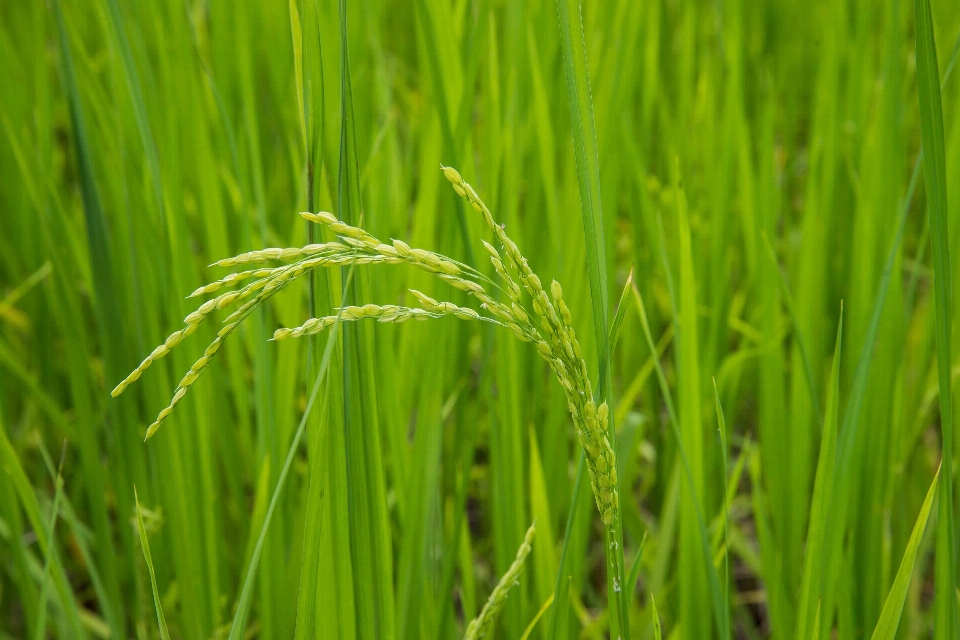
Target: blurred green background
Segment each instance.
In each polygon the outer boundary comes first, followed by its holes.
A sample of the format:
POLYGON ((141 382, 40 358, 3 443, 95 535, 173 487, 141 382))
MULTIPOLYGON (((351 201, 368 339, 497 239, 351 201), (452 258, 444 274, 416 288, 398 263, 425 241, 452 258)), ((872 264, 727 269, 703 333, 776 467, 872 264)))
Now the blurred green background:
MULTIPOLYGON (((159 637, 150 580, 137 535, 133 488, 140 498, 165 618, 173 638, 226 638, 268 504, 311 389, 310 352, 326 341, 268 343, 274 329, 310 318, 307 287, 289 289, 245 322, 154 438, 144 444, 143 433, 217 328, 206 325, 115 401, 108 392, 195 308, 184 296, 227 271, 206 265, 237 252, 307 243, 301 209, 336 211, 344 170, 358 173, 365 229, 444 253, 491 272, 478 239, 489 239, 482 220, 458 200, 438 168, 453 164, 476 189, 544 281, 561 281, 590 366, 595 368, 590 292, 556 5, 551 1, 431 0, 349 3, 344 42, 339 5, 331 0, 233 3, 222 0, 36 0, 0 6, 0 638, 159 637), (352 170, 341 161, 342 126, 352 128, 358 156, 352 170), (353 113, 345 109, 342 51, 348 49, 353 113), (60 455, 64 493, 54 498, 60 455)), ((828 525, 841 541, 820 621, 840 638, 867 638, 876 624, 941 454, 930 239, 922 165, 915 194, 909 185, 920 145, 913 3, 896 0, 743 1, 610 0, 584 3, 583 20, 600 159, 608 286, 615 303, 632 268, 679 412, 697 495, 718 567, 729 557, 731 629, 737 638, 793 638, 801 617, 801 575, 841 300, 844 320, 839 405, 843 482, 829 488, 851 505, 828 525), (683 327, 688 358, 682 367, 676 326, 680 284, 695 284, 696 325, 683 327), (715 379, 730 433, 726 460, 719 440, 711 379, 715 379), (677 223, 678 183, 690 206, 689 231, 677 223), (729 544, 724 543, 724 481, 729 485, 729 544), (680 246, 692 242, 692 264, 684 263, 680 246)), ((331 371, 274 513, 256 574, 246 638, 458 638, 512 560, 530 522, 538 520, 534 551, 500 621, 499 637, 518 638, 553 592, 562 548, 572 569, 569 637, 602 638, 608 629, 602 529, 587 491, 565 538, 578 451, 560 387, 532 348, 484 325, 449 320, 363 327, 363 357, 334 352, 331 371), (359 369, 363 419, 346 429, 342 370, 359 369), (359 494, 369 525, 350 512, 359 494)), ((651 594, 668 637, 707 638, 715 635, 695 519, 634 295, 628 294, 614 364, 613 399, 628 568, 646 536, 631 613, 633 638, 652 638, 651 594)), ((412 304, 408 287, 464 305, 467 297, 408 267, 369 266, 363 270, 364 302, 412 304)), ((933 637, 934 525, 921 541, 897 638, 933 637)), ((960 231, 960 77, 942 85, 950 240, 960 231)), ((955 63, 960 3, 932 2, 941 76, 955 63)), ((319 313, 331 314, 340 274, 320 283, 319 313)), ((554 627, 541 620, 530 637, 546 637, 554 627)))

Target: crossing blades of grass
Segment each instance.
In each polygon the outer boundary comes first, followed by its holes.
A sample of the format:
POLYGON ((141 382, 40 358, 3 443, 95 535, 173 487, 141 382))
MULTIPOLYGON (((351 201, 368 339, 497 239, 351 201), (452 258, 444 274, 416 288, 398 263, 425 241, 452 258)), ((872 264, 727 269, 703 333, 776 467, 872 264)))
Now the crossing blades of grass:
POLYGON ((30 524, 36 535, 40 552, 50 559, 49 569, 52 573, 53 584, 61 607, 65 612, 67 626, 73 636, 79 638, 86 637, 81 626, 79 608, 75 595, 72 591, 59 556, 54 547, 55 541, 42 519, 38 499, 7 436, 6 428, 0 419, 0 467, 13 487, 30 524))
POLYGON ((693 509, 698 527, 699 539, 703 562, 706 567, 714 618, 717 627, 722 630, 725 618, 723 600, 716 568, 713 563, 706 528, 695 489, 694 479, 670 389, 655 347, 645 306, 635 282, 631 288, 646 342, 654 361, 660 391, 666 405, 671 431, 677 445, 684 478, 688 493, 693 499, 693 509))
MULTIPOLYGON (((35 640, 42 640, 46 635, 46 629, 47 599, 50 581, 50 570, 52 558, 56 551, 55 546, 51 546, 45 559, 41 584, 41 592, 39 602, 39 615, 36 630, 34 636, 35 640)), ((65 443, 55 481, 55 494, 48 527, 50 538, 53 539, 63 493, 63 480, 62 476, 63 464, 66 452, 66 443, 65 443)))
POLYGON ((331 330, 324 353, 322 364, 314 383, 304 412, 290 446, 270 502, 252 557, 245 573, 242 589, 230 629, 229 640, 239 640, 244 637, 244 630, 252 596, 257 567, 268 529, 288 474, 302 437, 326 372, 337 336, 338 321, 331 330))

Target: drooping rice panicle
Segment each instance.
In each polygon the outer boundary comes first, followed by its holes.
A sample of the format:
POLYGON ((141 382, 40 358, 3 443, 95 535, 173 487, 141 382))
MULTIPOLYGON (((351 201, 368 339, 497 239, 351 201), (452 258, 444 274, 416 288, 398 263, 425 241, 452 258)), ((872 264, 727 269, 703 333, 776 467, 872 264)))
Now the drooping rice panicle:
POLYGON ((228 305, 237 299, 239 292, 227 292, 202 304, 197 310, 191 313, 184 319, 185 327, 169 336, 162 344, 158 346, 123 380, 111 392, 112 397, 116 397, 122 393, 130 383, 136 381, 145 370, 150 367, 153 362, 162 358, 166 355, 186 337, 192 334, 206 318, 213 311, 228 305))
MULTIPOLYGON (((278 292, 290 282, 288 281, 281 281, 278 287, 263 291, 226 319, 217 336, 206 348, 203 356, 197 360, 191 368, 180 381, 168 406, 161 410, 156 419, 148 428, 145 436, 145 440, 150 438, 158 430, 162 423, 170 414, 189 389, 202 374, 211 360, 218 351, 223 342, 255 308, 262 304, 265 300, 278 292)), ((235 295, 239 292, 231 292, 235 295)))
MULTIPOLYGON (((368 304, 360 306, 349 306, 338 309, 340 321, 353 321, 365 319, 373 319, 385 323, 401 323, 411 319, 421 320, 436 319, 451 315, 464 320, 482 320, 502 324, 496 320, 485 318, 472 309, 461 307, 448 302, 438 302, 416 291, 425 307, 420 309, 393 305, 382 305, 368 304)), ((277 341, 289 338, 296 338, 308 335, 313 335, 334 324, 338 318, 337 314, 318 318, 311 318, 297 328, 280 328, 275 331, 273 339, 277 341)))
MULTIPOLYGON (((580 346, 571 322, 570 312, 563 299, 562 287, 555 280, 551 284, 551 298, 544 289, 540 279, 533 271, 503 227, 495 222, 491 213, 470 185, 451 167, 442 167, 444 175, 457 193, 482 215, 488 227, 494 232, 504 251, 505 264, 496 248, 484 242, 495 270, 507 286, 506 290, 512 302, 509 314, 514 318, 521 318, 532 328, 520 303, 520 291, 510 271, 516 272, 524 289, 532 299, 532 306, 548 339, 536 341, 539 353, 554 371, 565 392, 581 446, 586 451, 591 484, 599 511, 605 524, 612 525, 619 499, 616 487, 616 469, 614 452, 607 436, 608 412, 606 402, 596 407, 592 398, 593 392, 580 346)), ((485 299, 486 307, 495 315, 505 312, 505 306, 485 299)))
POLYGON ((319 244, 311 244, 298 248, 270 248, 249 252, 215 262, 212 266, 231 266, 281 260, 285 261, 296 260, 326 252, 334 253, 347 250, 347 246, 338 241, 319 244))
POLYGON ((235 273, 197 289, 192 296, 210 293, 249 278, 258 278, 240 289, 223 294, 208 301, 185 319, 186 327, 172 335, 113 391, 117 396, 149 366, 196 329, 210 312, 242 299, 246 301, 225 319, 220 333, 182 379, 169 405, 163 409, 146 433, 151 436, 204 371, 226 337, 257 307, 308 271, 325 266, 377 264, 408 264, 430 273, 477 299, 489 317, 448 302, 440 302, 418 291, 411 290, 422 306, 418 309, 393 305, 369 304, 339 308, 339 315, 311 318, 298 327, 276 329, 273 340, 316 334, 340 320, 351 321, 366 319, 397 323, 411 319, 426 320, 450 315, 463 319, 488 321, 510 329, 520 340, 535 344, 541 357, 548 363, 563 388, 580 445, 587 454, 588 469, 597 506, 605 525, 612 525, 618 503, 615 456, 607 436, 608 409, 605 403, 597 407, 592 399, 593 389, 560 284, 553 280, 549 295, 519 250, 474 191, 453 168, 444 167, 444 174, 459 194, 482 215, 488 227, 495 233, 504 253, 484 242, 509 304, 497 300, 478 280, 494 283, 480 273, 440 254, 412 247, 397 238, 386 244, 361 228, 349 225, 327 212, 299 214, 306 219, 329 228, 340 240, 293 249, 264 249, 219 261, 217 265, 228 266, 273 260, 296 260, 286 266, 235 273), (521 300, 524 291, 531 297, 533 313, 529 312, 521 300))
POLYGON ((219 280, 209 283, 198 288, 187 297, 189 298, 196 297, 214 292, 225 286, 230 286, 251 278, 262 278, 268 276, 274 272, 277 268, 263 268, 259 269, 251 270, 240 272, 232 273, 219 280))

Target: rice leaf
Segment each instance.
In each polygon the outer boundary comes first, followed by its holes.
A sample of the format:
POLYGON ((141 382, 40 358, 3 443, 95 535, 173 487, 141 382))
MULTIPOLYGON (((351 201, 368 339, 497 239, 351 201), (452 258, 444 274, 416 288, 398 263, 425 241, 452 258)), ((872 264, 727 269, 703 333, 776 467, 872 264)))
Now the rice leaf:
POLYGON ((151 582, 151 586, 157 618, 159 633, 162 640, 170 640, 170 636, 162 607, 158 586, 148 539, 143 520, 142 513, 138 497, 136 492, 136 488, 134 488, 137 523, 139 538, 143 554, 149 573, 151 582))
POLYGON ((917 554, 938 486, 941 471, 939 467, 929 488, 927 494, 917 518, 894 581, 885 601, 880 617, 870 640, 895 640, 903 607, 912 575, 917 554))
MULTIPOLYGON (((562 50, 576 161, 586 253, 599 367, 599 379, 595 393, 598 402, 609 397, 612 373, 608 332, 608 296, 601 196, 600 168, 586 53, 586 45, 579 0, 557 0, 562 50)), ((611 611, 611 635, 630 639, 629 615, 621 586, 624 579, 623 541, 621 509, 617 505, 614 528, 606 533, 608 538, 605 548, 607 559, 608 600, 611 611)), ((613 420, 609 420, 609 441, 615 446, 617 429, 613 420)))
POLYGON ((834 482, 836 451, 836 437, 843 320, 843 309, 841 304, 840 320, 838 324, 831 375, 827 393, 826 411, 809 517, 798 608, 796 636, 797 640, 803 640, 819 633, 818 623, 822 594, 822 555, 827 518, 827 507, 831 488, 834 482))
POLYGON ((654 596, 651 593, 651 603, 654 637, 655 640, 662 640, 662 636, 661 625, 659 617, 657 610, 654 596))
POLYGON ((933 261, 936 334, 942 444, 942 481, 938 521, 935 581, 935 632, 938 638, 951 639, 959 635, 956 590, 957 555, 953 497, 953 472, 952 468, 954 423, 952 413, 951 373, 952 289, 952 265, 950 257, 943 119, 939 74, 931 10, 929 0, 916 0, 916 51, 921 132, 924 154, 924 172, 927 195, 927 205, 933 261))
POLYGON ((715 405, 718 422, 718 430, 721 443, 722 477, 723 491, 723 518, 724 528, 723 532, 724 558, 724 578, 723 583, 724 611, 724 619, 719 632, 723 638, 729 638, 730 632, 730 602, 729 589, 730 579, 729 558, 730 552, 729 529, 729 496, 727 473, 728 447, 727 429, 725 417, 721 404, 715 378, 713 380, 715 405))

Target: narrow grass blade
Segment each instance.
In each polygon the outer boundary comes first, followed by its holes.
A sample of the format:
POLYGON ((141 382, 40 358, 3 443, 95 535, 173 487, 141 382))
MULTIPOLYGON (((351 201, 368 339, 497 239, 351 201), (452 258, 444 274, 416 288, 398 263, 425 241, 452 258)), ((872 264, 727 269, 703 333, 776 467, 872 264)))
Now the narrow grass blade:
POLYGON ((608 362, 609 352, 607 341, 608 311, 608 300, 599 161, 584 37, 579 0, 557 0, 563 58, 577 169, 588 271, 593 305, 594 329, 596 334, 600 372, 599 389, 605 389, 609 372, 608 362))
POLYGON ((159 633, 162 640, 170 640, 170 636, 162 607, 159 591, 147 534, 145 529, 140 505, 136 490, 134 487, 135 502, 137 517, 137 522, 139 537, 145 561, 146 562, 151 582, 151 587, 156 611, 159 633))
POLYGON ((636 556, 629 572, 626 588, 627 595, 626 600, 628 603, 632 603, 635 592, 637 582, 639 577, 644 549, 647 541, 647 532, 645 532, 637 551, 636 556))
POLYGON ((718 422, 718 428, 721 444, 721 448, 723 496, 723 521, 724 529, 723 533, 724 557, 723 593, 724 599, 724 620, 720 630, 721 638, 730 638, 730 604, 729 587, 730 581, 729 558, 730 551, 729 532, 729 512, 727 468, 728 452, 728 442, 726 421, 720 400, 715 378, 713 380, 715 405, 718 422))
POLYGON ((662 640, 662 633, 660 620, 656 605, 654 596, 651 593, 651 603, 654 637, 655 640, 662 640))
POLYGON ((924 154, 924 170, 933 261, 938 373, 940 396, 942 447, 942 483, 938 521, 935 581, 935 633, 938 638, 949 640, 958 637, 957 599, 955 595, 957 562, 954 518, 952 457, 954 428, 951 391, 952 271, 949 242, 945 148, 939 72, 931 11, 929 0, 916 0, 916 51, 921 132, 924 154))
MULTIPOLYGON (((599 380, 596 391, 597 399, 604 400, 609 396, 612 373, 608 332, 608 298, 606 265, 607 259, 604 240, 599 159, 586 53, 586 45, 579 0, 557 0, 562 52, 576 161, 586 253, 599 367, 599 380)), ((626 640, 630 638, 629 616, 621 586, 624 580, 623 564, 622 510, 618 504, 614 527, 607 534, 607 583, 612 636, 621 636, 626 640)), ((609 422, 609 441, 616 446, 616 423, 612 418, 609 422)))
POLYGON ((627 305, 626 301, 628 297, 633 278, 633 268, 631 268, 627 278, 619 300, 617 306, 610 332, 609 341, 611 354, 614 352, 620 335, 621 326, 624 318, 627 305))
MULTIPOLYGON (((678 398, 681 441, 690 465, 692 489, 681 496, 680 509, 681 522, 679 548, 680 624, 683 634, 690 637, 705 638, 710 635, 710 620, 698 612, 708 598, 707 565, 700 556, 698 533, 695 512, 703 512, 705 489, 703 442, 704 438, 701 405, 699 330, 691 232, 679 158, 674 158, 672 180, 676 205, 679 253, 679 305, 677 317, 679 351, 677 359, 678 374, 678 398)), ((717 622, 719 631, 724 628, 722 616, 717 622)))
POLYGON ((885 602, 878 622, 870 640, 895 640, 903 607, 912 575, 917 554, 938 486, 941 471, 939 467, 932 481, 908 542, 899 568, 885 602))
POLYGON ((837 415, 843 322, 843 310, 842 306, 838 325, 831 376, 827 394, 826 411, 809 517, 805 556, 803 565, 797 619, 796 639, 803 640, 819 632, 818 620, 820 611, 822 574, 822 554, 827 514, 826 510, 835 472, 837 415))
MULTIPOLYGON (((289 7, 301 131, 304 148, 304 172, 306 203, 307 211, 317 211, 318 178, 322 173, 325 124, 324 112, 325 95, 319 10, 314 0, 302 0, 299 10, 297 0, 290 0, 289 7)), ((323 487, 325 468, 321 446, 327 444, 325 414, 319 412, 309 421, 308 452, 310 467, 306 501, 306 508, 295 636, 297 640, 310 637, 315 633, 317 613, 317 585, 319 569, 324 494, 323 487)), ((309 341, 306 380, 312 380, 321 369, 323 354, 320 336, 315 336, 309 341)), ((310 271, 308 285, 309 312, 312 317, 320 317, 321 282, 317 272, 310 271)), ((308 241, 313 244, 322 241, 317 226, 305 220, 308 241)))
POLYGON ((528 640, 535 629, 537 624, 552 604, 555 596, 551 593, 540 608, 537 613, 528 625, 520 639, 521 640, 528 640))

